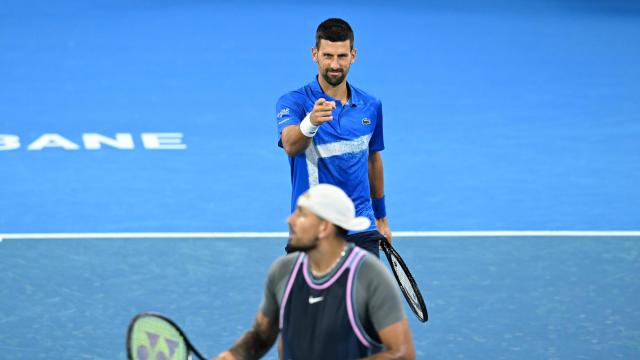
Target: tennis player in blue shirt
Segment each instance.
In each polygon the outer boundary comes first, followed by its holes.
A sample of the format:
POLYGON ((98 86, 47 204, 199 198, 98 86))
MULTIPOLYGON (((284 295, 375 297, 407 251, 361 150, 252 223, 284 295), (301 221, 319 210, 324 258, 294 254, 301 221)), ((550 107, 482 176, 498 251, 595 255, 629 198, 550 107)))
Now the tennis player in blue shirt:
POLYGON ((318 74, 308 85, 284 95, 277 101, 276 114, 280 137, 279 146, 283 148, 289 157, 292 184, 291 211, 295 211, 295 200, 309 188, 320 183, 334 184, 344 190, 355 204, 357 215, 371 219, 371 226, 363 231, 349 233, 349 241, 379 256, 378 244, 384 235, 391 242, 391 233, 386 216, 382 159, 380 153, 384 148, 381 101, 346 82, 347 75, 356 58, 353 30, 343 19, 332 18, 324 21, 317 28, 315 46, 312 50, 312 57, 318 68, 318 74))

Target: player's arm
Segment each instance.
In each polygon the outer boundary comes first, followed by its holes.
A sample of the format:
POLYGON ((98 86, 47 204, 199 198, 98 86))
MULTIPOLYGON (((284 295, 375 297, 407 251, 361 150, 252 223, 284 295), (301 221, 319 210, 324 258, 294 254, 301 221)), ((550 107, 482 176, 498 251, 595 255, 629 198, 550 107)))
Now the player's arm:
POLYGON ((395 323, 379 331, 378 334, 386 350, 369 357, 362 359, 366 360, 413 360, 416 358, 414 345, 412 339, 407 319, 395 323))
POLYGON ((324 123, 333 120, 332 112, 336 107, 335 102, 321 98, 316 101, 312 110, 299 125, 294 125, 288 126, 282 130, 281 137, 282 145, 286 153, 292 157, 302 153, 309 145, 318 128, 324 123))
POLYGON ((356 302, 356 308, 360 309, 358 315, 362 323, 370 321, 375 329, 377 335, 385 350, 365 359, 367 360, 390 359, 415 359, 415 350, 407 318, 404 313, 400 290, 391 275, 379 260, 373 257, 365 257, 358 275, 355 298, 356 302))
POLYGON ((312 138, 305 136, 301 131, 299 125, 291 125, 282 130, 281 139, 284 149, 288 156, 292 157, 297 155, 304 151, 308 147, 310 143, 312 138))
POLYGON ((219 360, 234 360, 257 359, 263 355, 271 348, 279 334, 278 324, 279 306, 276 294, 277 289, 282 279, 281 273, 290 271, 291 263, 295 261, 296 257, 282 257, 274 262, 271 267, 268 274, 262 301, 261 305, 252 328, 243 335, 229 350, 224 352, 214 359, 219 360))
POLYGON ((370 193, 374 207, 374 212, 376 219, 376 225, 379 232, 387 238, 390 243, 392 240, 392 236, 386 215, 386 211, 384 208, 384 178, 383 163, 381 155, 379 151, 370 152, 368 160, 368 174, 370 186, 370 193))
POLYGON ((252 329, 246 332, 229 350, 222 353, 213 359, 218 360, 239 360, 258 359, 264 355, 272 346, 277 338, 279 332, 277 322, 269 319, 260 312, 259 312, 253 325, 252 329))

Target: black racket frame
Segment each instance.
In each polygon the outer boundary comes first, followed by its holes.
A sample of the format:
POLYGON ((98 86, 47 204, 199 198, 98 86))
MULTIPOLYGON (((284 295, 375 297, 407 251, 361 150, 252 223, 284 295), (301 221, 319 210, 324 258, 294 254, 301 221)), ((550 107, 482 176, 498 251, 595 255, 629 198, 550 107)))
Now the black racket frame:
POLYGON ((386 238, 380 241, 380 245, 388 261, 397 282, 409 306, 419 321, 424 322, 428 321, 428 313, 427 308, 420 290, 413 276, 408 267, 398 252, 393 247, 386 238), (393 259, 394 257, 405 272, 410 283, 417 298, 419 307, 423 314, 421 317, 418 312, 414 307, 413 301, 411 299, 407 289, 403 285, 393 264, 393 259))

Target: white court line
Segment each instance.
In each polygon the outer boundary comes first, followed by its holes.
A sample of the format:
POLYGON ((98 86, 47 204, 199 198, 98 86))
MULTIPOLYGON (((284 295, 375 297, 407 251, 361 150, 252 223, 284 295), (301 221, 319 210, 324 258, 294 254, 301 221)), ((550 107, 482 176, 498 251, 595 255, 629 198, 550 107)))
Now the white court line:
POLYGON ((406 231, 394 232, 391 234, 395 237, 629 237, 640 236, 640 231, 565 231, 559 231, 406 231))
POLYGON ((288 232, 125 232, 121 233, 26 233, 0 234, 0 238, 7 240, 36 239, 142 239, 155 238, 159 239, 184 238, 288 238, 288 232))
MULTIPOLYGON (((153 238, 160 239, 203 238, 207 239, 224 238, 288 238, 288 232, 125 232, 117 233, 12 233, 0 234, 0 240, 53 239, 142 239, 149 239, 153 238)), ((640 236, 640 231, 397 231, 392 233, 394 237, 413 237, 426 238, 433 237, 636 237, 640 236)))

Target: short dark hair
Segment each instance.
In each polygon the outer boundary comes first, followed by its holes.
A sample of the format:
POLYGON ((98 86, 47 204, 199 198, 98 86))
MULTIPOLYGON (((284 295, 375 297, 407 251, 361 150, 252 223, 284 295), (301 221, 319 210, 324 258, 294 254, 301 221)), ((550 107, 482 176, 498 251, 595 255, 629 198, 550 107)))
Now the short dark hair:
POLYGON ((335 232, 336 236, 341 238, 346 239, 347 236, 349 231, 339 226, 334 224, 336 229, 335 232))
POLYGON ((318 27, 316 33, 316 48, 319 48, 320 40, 325 40, 333 42, 340 42, 350 40, 350 48, 353 49, 354 45, 354 34, 352 28, 345 20, 338 18, 331 18, 322 22, 318 27))

